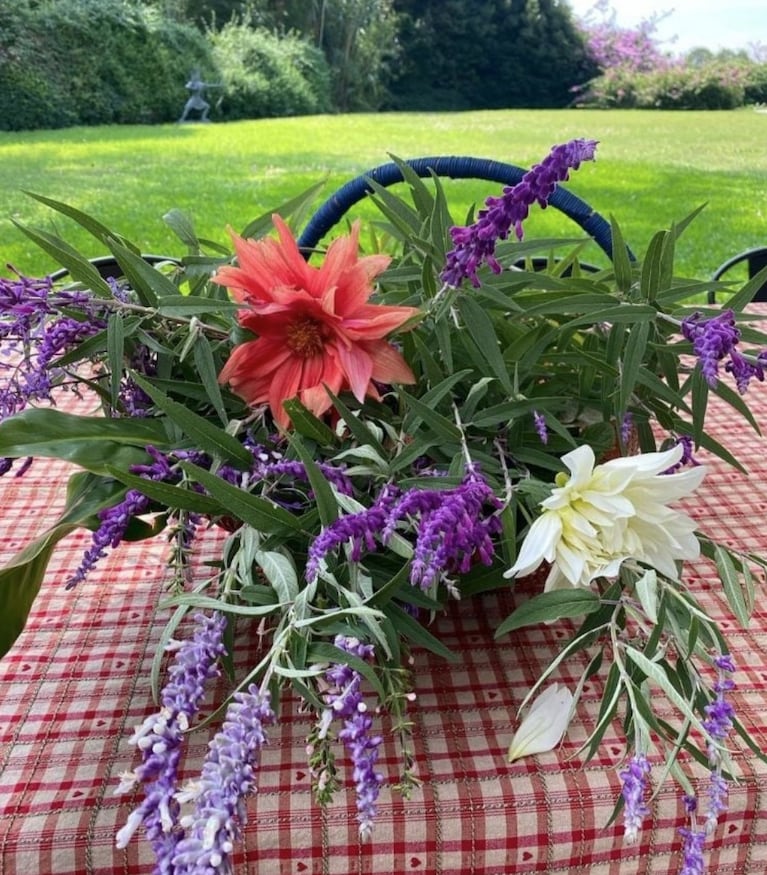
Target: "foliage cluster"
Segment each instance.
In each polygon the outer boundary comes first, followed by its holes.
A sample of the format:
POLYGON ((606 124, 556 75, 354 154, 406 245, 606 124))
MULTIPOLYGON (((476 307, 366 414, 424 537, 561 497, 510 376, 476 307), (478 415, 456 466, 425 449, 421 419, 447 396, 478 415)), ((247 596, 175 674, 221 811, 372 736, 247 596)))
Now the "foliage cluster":
POLYGON ((278 37, 267 30, 232 21, 219 30, 210 34, 214 64, 219 76, 223 98, 220 103, 221 117, 230 120, 259 117, 277 117, 321 113, 331 110, 330 70, 321 51, 294 35, 278 37))
POLYGON ((732 109, 746 105, 762 103, 767 95, 767 64, 759 60, 757 52, 752 58, 746 51, 736 52, 725 50, 715 54, 707 49, 695 49, 683 57, 675 57, 661 49, 656 33, 659 16, 653 16, 643 20, 634 28, 617 27, 614 13, 603 2, 595 8, 603 16, 596 20, 588 16, 581 24, 589 55, 601 71, 584 86, 576 89, 576 104, 609 108, 711 110, 732 109))
MULTIPOLYGON (((546 590, 523 603, 495 631, 499 637, 527 625, 578 617, 578 629, 532 687, 531 696, 576 652, 590 656, 573 697, 576 704, 591 676, 606 677, 600 716, 581 749, 587 759, 597 755, 608 726, 620 717, 639 785, 623 794, 626 830, 635 836, 646 814, 644 762, 653 755, 691 797, 694 760, 710 768, 710 784, 697 785, 709 831, 715 830, 734 768, 728 755, 730 729, 764 757, 726 700, 734 667, 723 632, 705 610, 681 563, 702 554, 714 562, 733 617, 746 626, 767 560, 717 544, 667 504, 684 496, 703 474, 667 468, 701 448, 739 466, 706 426, 707 403, 713 394, 758 428, 741 393, 751 378, 764 379, 767 339, 743 312, 765 275, 755 277, 727 299, 728 309, 702 312, 680 302, 722 286, 677 275, 675 246, 695 215, 655 234, 640 260, 631 260, 617 221, 610 223, 611 263, 596 274, 582 269, 580 239, 520 239, 529 206, 547 201, 554 184, 594 155, 594 140, 561 145, 500 197, 490 197, 474 225, 459 227, 437 178, 429 185, 400 163, 408 200, 374 184, 375 229, 386 250, 359 259, 357 231, 332 243, 320 269, 307 264, 287 226, 277 221, 281 241, 266 242, 271 211, 250 224, 236 240, 237 256, 198 238, 191 221, 177 210, 167 216, 188 254, 155 268, 142 259, 135 244, 73 207, 38 194, 35 198, 76 222, 113 255, 126 281, 107 282, 89 261, 58 236, 30 226, 23 231, 68 271, 72 284, 7 283, 4 337, 25 355, 5 388, 6 414, 0 424, 0 454, 7 468, 28 457, 65 458, 82 469, 71 476, 67 509, 55 526, 0 570, 1 651, 20 632, 57 541, 78 525, 95 530, 92 545, 72 580, 76 584, 110 545, 171 530, 177 579, 165 605, 175 610, 162 641, 169 640, 185 612, 207 611, 219 629, 223 621, 258 624, 265 642, 258 661, 231 679, 264 715, 269 696, 279 714, 279 690, 292 686, 316 717, 309 762, 318 802, 332 802, 335 739, 329 732, 341 693, 326 682, 344 667, 364 681, 402 745, 402 790, 412 787, 412 752, 407 735, 411 647, 424 647, 450 659, 452 651, 428 629, 429 618, 459 596, 476 612, 483 593, 552 559, 546 590), (209 578, 189 580, 189 545, 203 519, 219 523, 231 533, 209 578), (81 416, 45 406, 52 389, 74 383, 96 393, 107 416, 81 416), (537 524, 549 510, 574 523, 554 529, 555 555, 537 524), (233 360, 247 363, 249 379, 238 383, 233 360), (594 461, 617 448, 625 456, 594 467, 594 461), (554 571, 567 577, 565 588, 548 587, 554 571), (544 258, 543 270, 525 270, 535 254, 544 258), (402 333, 395 346, 383 339, 391 328, 402 333), (278 364, 262 352, 281 344, 278 364), (343 331, 349 351, 333 345, 343 331)), ((356 790, 362 839, 373 829, 378 787, 371 722, 357 726, 356 790)), ((116 839, 123 848, 141 821, 151 831, 162 800, 178 800, 174 776, 160 798, 147 780, 146 799, 116 839)), ((315 186, 276 210, 300 228, 317 192, 315 186)), ((232 811, 253 788, 253 769, 245 782, 232 782, 232 811)), ((179 730, 177 747, 140 745, 147 756, 176 757, 184 734, 179 730)), ((188 844, 155 843, 159 863, 188 844)), ((173 841, 188 827, 174 804, 173 841)), ((232 850, 232 837, 215 835, 223 860, 232 850)), ((152 773, 139 767, 128 786, 152 773)), ((707 833, 695 833, 698 859, 707 833)), ((160 653, 151 677, 159 685, 160 653)))
POLYGON ((185 98, 184 83, 190 63, 204 67, 210 56, 209 44, 196 28, 164 18, 154 11, 112 0, 58 0, 44 4, 21 3, 0 5, 0 129, 11 130, 64 127, 77 124, 155 123, 177 118, 185 98))
POLYGON ((395 7, 402 16, 400 35, 403 61, 399 73, 391 83, 392 105, 399 109, 470 109, 515 107, 552 108, 567 106, 571 100, 570 86, 591 79, 599 70, 586 53, 583 37, 576 27, 568 6, 547 0, 396 0, 395 7))

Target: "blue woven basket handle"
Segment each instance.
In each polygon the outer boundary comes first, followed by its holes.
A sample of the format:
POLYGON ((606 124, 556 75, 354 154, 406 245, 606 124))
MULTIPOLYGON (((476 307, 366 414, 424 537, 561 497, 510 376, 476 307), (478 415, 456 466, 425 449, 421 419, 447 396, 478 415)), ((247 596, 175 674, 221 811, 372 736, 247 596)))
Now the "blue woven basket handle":
MULTIPOLYGON (((402 171, 396 163, 391 162, 379 166, 349 181, 328 198, 315 212, 298 240, 298 244, 307 258, 320 241, 342 218, 351 207, 373 191, 370 179, 384 187, 403 181, 402 171)), ((437 176, 458 179, 481 179, 509 185, 518 183, 527 171, 521 167, 488 159, 460 156, 441 156, 412 159, 405 162, 422 179, 433 173, 437 176)), ((612 258, 612 239, 610 224, 586 202, 558 185, 548 202, 585 230, 608 256, 612 258)))

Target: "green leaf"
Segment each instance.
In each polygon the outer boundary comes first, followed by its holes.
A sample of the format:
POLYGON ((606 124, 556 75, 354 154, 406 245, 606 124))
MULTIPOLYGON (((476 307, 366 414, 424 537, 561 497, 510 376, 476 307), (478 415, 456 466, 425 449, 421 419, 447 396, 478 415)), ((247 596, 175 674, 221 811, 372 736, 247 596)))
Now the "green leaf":
POLYGON ((138 385, 151 398, 155 405, 167 415, 195 445, 198 449, 216 458, 233 462, 246 469, 252 467, 253 459, 249 451, 235 438, 222 429, 172 399, 139 374, 133 373, 133 378, 138 385))
POLYGON ((118 480, 168 508, 192 511, 213 516, 221 515, 227 512, 227 508, 218 501, 197 491, 158 481, 148 479, 117 468, 107 466, 107 471, 118 480))
POLYGON ((636 592, 645 614, 653 624, 657 623, 658 615, 658 591, 657 574, 654 569, 647 569, 635 583, 636 592))
POLYGON ((193 349, 193 356, 197 374, 201 381, 208 399, 215 409, 223 425, 227 425, 229 421, 218 380, 218 372, 209 340, 204 334, 198 332, 193 349))
POLYGON ((611 228, 612 250, 612 260, 615 276, 617 288, 625 294, 630 290, 633 280, 633 275, 631 263, 628 253, 627 247, 617 220, 612 215, 610 220, 611 228))
POLYGON ((118 241, 110 238, 106 242, 119 264, 129 285, 136 293, 142 304, 148 307, 157 307, 158 295, 169 296, 178 294, 178 290, 175 284, 161 272, 157 270, 140 255, 123 245, 118 241))
POLYGON ((463 295, 458 298, 458 308, 461 314, 465 326, 494 375, 496 376, 507 393, 512 394, 513 388, 508 369, 500 349, 494 325, 486 309, 481 306, 471 295, 463 295))
POLYGON ((553 621, 563 618, 575 617, 592 613, 598 610, 601 603, 599 598, 593 591, 582 589, 566 589, 547 592, 534 596, 521 605, 498 626, 495 633, 496 638, 522 627, 553 621))
POLYGON ((384 606, 384 611, 394 624, 400 635, 408 639, 416 645, 424 648, 447 660, 454 662, 458 660, 458 656, 450 650, 437 638, 429 632, 413 617, 395 603, 390 602, 384 606))
POLYGON ((314 495, 315 504, 323 526, 328 526, 338 518, 338 503, 330 484, 299 437, 294 434, 288 434, 288 440, 303 464, 314 495))
POLYGON ((67 502, 63 514, 54 525, 13 557, 0 571, 0 657, 8 651, 24 628, 30 610, 38 593, 51 556, 58 542, 72 531, 87 524, 100 510, 113 504, 115 500, 115 483, 85 472, 77 472, 69 478, 67 502))
POLYGON ((188 462, 183 462, 182 467, 192 479, 202 485, 218 503, 219 513, 223 512, 230 514, 263 533, 279 533, 294 532, 302 527, 299 519, 283 508, 264 499, 236 487, 214 474, 188 462))
POLYGON ((650 328, 649 322, 641 322, 636 324, 631 328, 624 348, 621 372, 618 410, 621 414, 627 410, 645 357, 650 328))
POLYGON ((662 230, 655 233, 651 240, 642 263, 640 279, 640 296, 643 301, 654 301, 661 288, 662 256, 664 244, 668 232, 662 230))
POLYGON ((692 709, 691 703, 687 701, 679 694, 669 678, 658 664, 650 660, 640 651, 628 645, 625 650, 627 655, 644 674, 658 686, 669 700, 698 731, 705 734, 701 722, 692 709))
POLYGON ((331 446, 337 442, 335 433, 304 406, 297 397, 283 402, 283 407, 290 417, 293 428, 297 433, 316 442, 322 446, 331 446))
POLYGON ((239 309, 239 305, 229 302, 206 298, 196 295, 169 294, 157 297, 157 310, 160 316, 165 316, 171 318, 188 318, 198 315, 226 313, 234 313, 239 309))
POLYGON ((163 220, 182 242, 192 251, 199 251, 199 242, 192 219, 182 211, 178 209, 172 209, 162 216, 163 220))
POLYGON ((420 400, 401 390, 400 394, 412 412, 426 424, 436 437, 448 441, 458 441, 461 437, 460 429, 455 424, 445 417, 437 413, 420 400))
POLYGON ((15 458, 27 456, 57 458, 74 463, 88 470, 104 474, 112 466, 129 466, 146 460, 145 446, 152 445, 162 448, 169 448, 166 432, 159 421, 150 419, 89 417, 72 414, 53 409, 38 409, 30 408, 0 423, 0 455, 15 458))
POLYGON ((69 245, 57 237, 41 230, 29 228, 12 219, 14 225, 49 255, 69 273, 73 279, 92 291, 96 296, 113 299, 112 289, 99 273, 96 267, 69 245))
POLYGON ((106 246, 109 239, 118 239, 122 244, 138 254, 138 249, 123 237, 112 230, 93 217, 66 203, 26 190, 25 194, 61 213, 76 222, 100 242, 106 246))
POLYGON ((110 315, 107 326, 107 356, 110 375, 110 403, 113 408, 117 408, 123 367, 124 351, 124 330, 123 313, 117 312, 110 315))
POLYGON ((374 433, 336 396, 331 391, 326 389, 336 409, 352 435, 359 444, 363 446, 368 445, 374 448, 382 457, 386 457, 386 451, 374 433))
POLYGON ((248 617, 259 617, 266 616, 278 610, 279 605, 273 604, 250 606, 223 602, 217 598, 197 593, 182 593, 169 599, 161 604, 161 608, 178 606, 193 607, 200 609, 248 617))
POLYGON ((277 207, 261 215, 249 223, 241 232, 241 236, 245 238, 261 237, 273 229, 272 215, 276 213, 284 218, 292 217, 294 225, 301 226, 304 217, 325 184, 324 181, 315 183, 305 190, 277 207))
POLYGON ((298 595, 299 585, 296 570, 290 558, 282 553, 275 551, 268 551, 258 550, 255 555, 255 561, 262 569, 265 575, 277 594, 279 602, 284 605, 292 603, 298 595))
POLYGON ((743 628, 748 628, 750 619, 750 613, 739 581, 737 572, 729 551, 720 544, 714 544, 714 557, 717 569, 730 607, 743 628))
POLYGON ((306 663, 310 665, 317 664, 346 665, 366 678, 382 700, 386 698, 386 694, 373 666, 359 657, 333 645, 328 642, 318 641, 310 644, 307 652, 306 663))

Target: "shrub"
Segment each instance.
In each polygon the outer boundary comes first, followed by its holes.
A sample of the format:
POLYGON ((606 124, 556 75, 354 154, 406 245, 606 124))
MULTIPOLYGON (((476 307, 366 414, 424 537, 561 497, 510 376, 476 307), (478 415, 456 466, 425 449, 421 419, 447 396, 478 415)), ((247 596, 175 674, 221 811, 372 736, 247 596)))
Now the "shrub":
POLYGON ((261 28, 253 28, 244 23, 230 22, 219 31, 210 34, 214 60, 222 83, 223 97, 221 111, 226 120, 312 114, 329 111, 331 107, 330 72, 322 52, 292 34, 279 37, 261 28))
POLYGON ((699 67, 690 67, 680 63, 670 64, 649 72, 634 72, 624 66, 608 70, 601 76, 591 81, 587 89, 578 101, 581 105, 586 104, 608 108, 678 109, 683 110, 717 110, 732 109, 743 105, 746 76, 744 67, 714 63, 699 67))
POLYGON ((750 105, 759 104, 767 104, 767 63, 755 63, 748 65, 746 72, 744 91, 744 99, 745 103, 750 105))
POLYGON ((43 5, 20 3, 13 9, 0 10, 0 129, 13 130, 62 127, 76 124, 147 123, 173 120, 179 115, 185 98, 184 83, 190 66, 210 66, 210 51, 204 37, 192 27, 163 19, 154 10, 118 0, 54 0, 43 5))

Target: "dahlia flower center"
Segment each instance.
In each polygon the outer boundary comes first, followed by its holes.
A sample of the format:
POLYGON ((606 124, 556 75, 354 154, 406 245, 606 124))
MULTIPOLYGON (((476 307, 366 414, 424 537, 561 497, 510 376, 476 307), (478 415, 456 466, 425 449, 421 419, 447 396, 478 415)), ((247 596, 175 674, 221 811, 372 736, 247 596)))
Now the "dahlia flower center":
POLYGON ((321 354, 325 345, 325 338, 322 323, 315 319, 304 315, 289 324, 286 331, 286 342, 288 347, 299 356, 306 358, 321 354))

